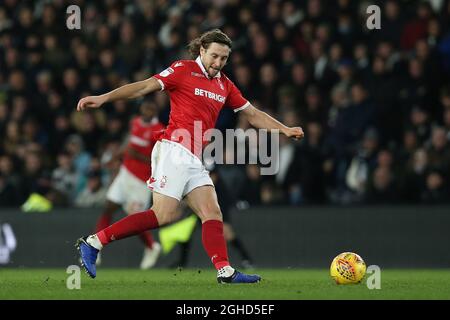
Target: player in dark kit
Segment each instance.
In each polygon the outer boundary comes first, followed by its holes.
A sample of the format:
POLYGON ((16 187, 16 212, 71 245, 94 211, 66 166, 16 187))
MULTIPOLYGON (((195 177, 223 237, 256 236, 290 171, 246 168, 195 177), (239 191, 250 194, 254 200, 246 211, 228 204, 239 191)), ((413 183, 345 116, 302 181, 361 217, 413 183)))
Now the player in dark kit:
POLYGON ((260 281, 260 276, 244 274, 234 269, 230 264, 223 232, 222 216, 213 183, 207 171, 200 160, 202 149, 207 141, 203 141, 203 133, 214 126, 220 111, 224 106, 242 113, 253 127, 271 130, 278 130, 288 137, 299 139, 305 136, 301 127, 288 127, 253 106, 243 97, 238 89, 221 71, 230 56, 232 43, 228 36, 216 29, 205 33, 190 43, 190 52, 196 60, 183 60, 174 62, 170 67, 149 79, 126 85, 100 96, 89 96, 80 100, 77 106, 78 112, 88 108, 97 108, 105 103, 121 99, 137 98, 159 90, 166 90, 170 97, 171 108, 168 125, 153 149, 151 165, 152 173, 148 183, 153 190, 153 204, 151 209, 130 215, 93 235, 81 238, 77 242, 83 267, 91 277, 97 276, 95 263, 98 252, 112 241, 138 234, 144 231, 157 228, 171 222, 178 217, 177 209, 181 199, 185 199, 190 208, 196 213, 202 222, 202 242, 206 251, 217 271, 217 280, 221 283, 254 283, 260 281))

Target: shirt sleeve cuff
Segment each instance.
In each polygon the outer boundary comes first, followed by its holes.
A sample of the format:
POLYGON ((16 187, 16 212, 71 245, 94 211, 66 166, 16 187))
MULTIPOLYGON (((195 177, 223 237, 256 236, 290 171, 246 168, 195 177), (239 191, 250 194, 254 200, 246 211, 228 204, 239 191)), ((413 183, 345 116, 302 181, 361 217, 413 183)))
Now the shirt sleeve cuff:
POLYGON ((250 104, 250 103, 248 100, 244 105, 238 108, 234 109, 234 111, 235 113, 243 110, 249 106, 250 104))
POLYGON ((159 91, 163 91, 165 88, 164 84, 160 79, 156 78, 156 79, 160 85, 161 86, 161 90, 159 91))

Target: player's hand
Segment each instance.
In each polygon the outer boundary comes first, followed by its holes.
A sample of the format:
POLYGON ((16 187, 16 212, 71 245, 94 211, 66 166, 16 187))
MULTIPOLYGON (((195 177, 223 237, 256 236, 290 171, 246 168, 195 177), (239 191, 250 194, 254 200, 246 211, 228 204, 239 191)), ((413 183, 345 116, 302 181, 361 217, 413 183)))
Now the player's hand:
POLYGON ((87 108, 99 108, 102 104, 106 102, 106 98, 103 96, 88 96, 79 100, 79 101, 77 105, 77 111, 82 111, 86 109, 87 108))
POLYGON ((299 140, 303 138, 304 137, 304 133, 302 128, 300 127, 293 127, 289 128, 288 127, 285 131, 284 129, 284 133, 287 137, 292 138, 296 140, 299 140))

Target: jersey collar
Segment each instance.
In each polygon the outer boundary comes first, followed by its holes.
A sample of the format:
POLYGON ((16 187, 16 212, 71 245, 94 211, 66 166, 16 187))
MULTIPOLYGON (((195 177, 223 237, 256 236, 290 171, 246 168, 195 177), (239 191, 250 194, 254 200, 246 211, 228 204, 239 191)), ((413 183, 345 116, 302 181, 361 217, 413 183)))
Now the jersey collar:
MULTIPOLYGON (((196 62, 199 66, 204 75, 209 79, 210 78, 209 75, 205 69, 205 68, 202 63, 201 60, 200 56, 198 56, 195 61, 196 61, 196 62)), ((220 70, 214 78, 220 78, 221 76, 220 70)))

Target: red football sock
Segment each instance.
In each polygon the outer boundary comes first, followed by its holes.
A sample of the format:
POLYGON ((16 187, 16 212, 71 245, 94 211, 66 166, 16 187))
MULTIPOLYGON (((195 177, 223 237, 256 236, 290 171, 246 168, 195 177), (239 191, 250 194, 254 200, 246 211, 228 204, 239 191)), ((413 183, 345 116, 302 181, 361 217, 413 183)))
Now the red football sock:
POLYGON ((206 251, 212 262, 217 270, 221 269, 222 267, 229 266, 227 250, 226 244, 223 233, 223 222, 218 220, 209 220, 204 222, 202 226, 202 239, 203 245, 206 251))
POLYGON ((145 246, 151 249, 153 247, 153 243, 154 241, 152 235, 149 231, 145 231, 147 232, 142 232, 139 236, 140 238, 143 242, 145 246))
POLYGON ((103 246, 112 241, 122 239, 131 236, 136 235, 148 230, 158 228, 159 225, 155 213, 150 209, 143 212, 132 214, 120 220, 108 227, 100 231, 96 234, 103 246))
POLYGON ((102 214, 97 221, 95 232, 96 233, 106 228, 111 225, 112 218, 112 214, 108 213, 102 213, 102 214))

